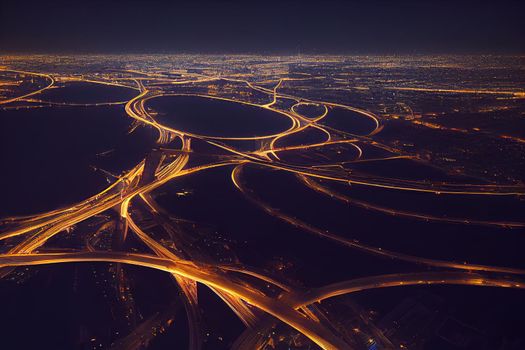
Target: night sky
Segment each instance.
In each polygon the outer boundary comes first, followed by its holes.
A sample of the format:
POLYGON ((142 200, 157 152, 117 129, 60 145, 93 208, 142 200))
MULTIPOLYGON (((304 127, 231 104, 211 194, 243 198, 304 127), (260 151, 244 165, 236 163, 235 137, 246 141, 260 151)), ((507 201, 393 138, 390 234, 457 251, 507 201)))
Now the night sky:
POLYGON ((295 1, 235 1, 182 1, 139 0, 129 1, 116 0, 70 1, 11 1, 1 0, 0 5, 0 52, 83 53, 184 53, 275 53, 279 54, 318 53, 525 53, 525 9, 522 1, 507 0, 501 1, 295 1))

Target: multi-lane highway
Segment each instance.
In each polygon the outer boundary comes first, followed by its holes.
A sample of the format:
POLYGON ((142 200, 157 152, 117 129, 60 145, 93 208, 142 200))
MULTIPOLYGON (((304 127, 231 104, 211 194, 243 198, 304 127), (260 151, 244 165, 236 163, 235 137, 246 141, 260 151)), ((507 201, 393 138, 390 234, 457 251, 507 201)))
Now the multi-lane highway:
MULTIPOLYGON (((525 285, 520 279, 525 270, 518 268, 449 261, 416 256, 372 246, 314 226, 265 203, 244 184, 242 175, 244 167, 252 165, 294 174, 307 191, 314 190, 333 199, 380 213, 399 216, 410 219, 459 225, 484 225, 502 227, 524 227, 524 222, 440 216, 376 205, 337 192, 319 181, 354 184, 399 191, 466 196, 520 196, 525 194, 523 186, 513 185, 454 183, 410 180, 377 176, 351 170, 352 162, 368 161, 373 162, 415 158, 373 139, 383 128, 380 116, 365 110, 346 105, 310 99, 288 93, 280 93, 280 89, 295 78, 280 78, 269 88, 243 77, 214 76, 184 72, 184 78, 173 78, 170 74, 142 72, 132 70, 124 72, 130 76, 116 79, 76 78, 81 81, 129 88, 139 92, 133 99, 121 102, 128 117, 157 131, 160 156, 154 166, 145 166, 153 158, 145 159, 126 171, 104 190, 74 205, 28 216, 4 218, 0 240, 14 244, 0 255, 0 276, 6 276, 19 266, 83 262, 115 262, 141 266, 163 271, 172 275, 182 292, 190 326, 190 345, 197 349, 201 340, 199 334, 197 283, 206 285, 222 299, 248 327, 262 327, 269 314, 300 332, 323 349, 342 349, 351 348, 335 330, 305 307, 327 298, 375 288, 404 287, 412 285, 457 284, 483 287, 523 289, 525 285), (228 265, 215 261, 212 255, 198 251, 173 227, 173 223, 151 196, 152 192, 166 184, 202 171, 226 166, 232 169, 231 180, 234 186, 246 199, 269 215, 318 237, 373 255, 431 267, 434 271, 374 276, 346 281, 304 291, 261 271, 240 263, 228 265), (290 120, 292 126, 276 134, 244 137, 210 136, 191 133, 161 124, 146 106, 149 99, 175 95, 189 95, 247 105, 267 110, 290 120), (113 209, 118 209, 122 230, 107 222, 96 228, 86 239, 85 249, 74 252, 41 253, 50 240, 73 226, 113 209), (231 82, 265 95, 266 100, 257 102, 230 97, 173 91, 185 84, 210 84, 219 81, 231 82), (334 146, 347 146, 354 149, 352 159, 328 164, 303 165, 284 161, 283 155, 322 149, 334 146), (109 227, 124 240, 132 233, 151 250, 149 255, 122 251, 103 251, 98 248, 98 234, 109 227), (370 122, 369 131, 361 134, 326 126, 323 122, 336 107, 370 122), (142 227, 132 208, 139 204, 165 232, 169 232, 173 245, 169 246, 142 227), (199 154, 192 147, 192 143, 201 142, 222 154, 211 162, 195 164, 190 162, 199 154), (324 140, 286 144, 291 137, 314 129, 324 134, 324 140), (384 157, 367 158, 363 145, 387 149, 395 154, 384 157), (316 106, 321 112, 315 117, 299 114, 300 106, 316 106), (260 148, 248 150, 233 145, 243 141, 259 141, 260 148), (269 285, 280 291, 276 297, 268 294, 260 285, 269 285), (277 106, 282 99, 294 101, 290 107, 277 106), (181 147, 173 148, 174 140, 178 140, 181 147)), ((2 106, 17 102, 53 104, 38 96, 60 79, 67 82, 67 77, 57 77, 47 73, 8 71, 45 78, 50 84, 40 89, 1 101, 2 106)), ((251 339, 259 344, 262 334, 251 339)))

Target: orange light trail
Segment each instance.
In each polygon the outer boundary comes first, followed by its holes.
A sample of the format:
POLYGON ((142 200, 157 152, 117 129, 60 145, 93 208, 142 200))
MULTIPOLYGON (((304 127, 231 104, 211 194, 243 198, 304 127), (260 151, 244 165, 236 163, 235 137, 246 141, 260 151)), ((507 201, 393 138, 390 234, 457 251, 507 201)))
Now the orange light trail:
MULTIPOLYGON (((156 152, 161 152, 160 160, 147 170, 154 158, 149 156, 118 177, 102 191, 73 205, 33 215, 3 218, 0 237, 9 249, 0 256, 0 277, 6 277, 15 267, 80 262, 102 262, 121 263, 151 268, 169 273, 182 292, 190 328, 190 346, 198 348, 200 340, 197 282, 207 286, 225 302, 247 327, 268 331, 268 314, 301 333, 323 349, 351 349, 336 330, 309 306, 328 298, 371 289, 401 286, 444 284, 523 289, 524 283, 512 276, 525 275, 525 269, 455 262, 411 255, 376 247, 337 235, 287 214, 263 201, 243 184, 242 171, 247 166, 256 166, 292 174, 307 188, 345 203, 387 214, 421 220, 466 225, 491 225, 505 228, 525 226, 523 222, 477 220, 466 218, 441 217, 376 205, 338 193, 318 179, 401 191, 468 196, 523 196, 525 191, 522 185, 477 184, 406 180, 361 173, 351 167, 356 163, 403 159, 421 161, 417 156, 404 154, 394 147, 379 142, 375 137, 385 127, 380 116, 364 109, 337 103, 311 99, 281 92, 295 81, 319 79, 308 75, 303 78, 278 77, 255 82, 247 75, 218 76, 178 71, 162 73, 126 69, 114 78, 103 76, 64 76, 3 69, 4 72, 28 75, 46 79, 50 83, 40 89, 0 101, 3 106, 16 101, 43 105, 86 106, 124 104, 124 110, 135 126, 142 124, 158 131, 156 152), (257 268, 250 268, 238 261, 223 264, 211 254, 196 250, 188 240, 187 235, 154 199, 153 192, 183 177, 209 170, 223 167, 232 168, 231 181, 243 198, 268 214, 303 231, 373 256, 397 260, 444 270, 425 272, 373 276, 339 282, 319 288, 298 288, 257 268), (290 126, 279 133, 247 137, 210 136, 195 134, 164 125, 155 119, 156 114, 144 105, 148 100, 165 96, 193 96, 230 102, 269 110, 290 121, 290 126), (56 80, 62 83, 77 81, 128 88, 138 92, 129 101, 85 104, 46 101, 34 96, 54 86, 56 80), (44 253, 51 239, 75 226, 111 210, 117 211, 116 220, 104 222, 84 238, 85 249, 71 252, 44 253), (296 165, 282 160, 284 152, 323 152, 326 147, 344 149, 352 147, 351 158, 326 164, 296 165), (323 125, 333 109, 342 109, 372 122, 373 127, 363 135, 323 125), (99 246, 101 232, 117 235, 124 241, 132 234, 151 251, 152 255, 117 251, 101 251, 99 246), (187 86, 205 86, 220 81, 265 96, 260 98, 233 99, 232 95, 186 91, 187 86), (296 144, 285 144, 292 137, 314 129, 322 135, 321 140, 296 144), (220 152, 211 161, 191 162, 200 159, 198 149, 199 142, 220 152), (144 223, 143 216, 148 216, 170 239, 171 244, 157 237, 144 223), (385 157, 367 158, 366 145, 393 153, 385 157), (300 113, 300 106, 314 106, 320 110, 311 118, 300 113), (237 141, 258 144, 249 150, 235 146, 237 141), (290 99, 290 107, 281 107, 283 99, 290 99), (268 288, 279 291, 277 297, 270 294, 268 288), (168 73, 177 73, 181 75, 173 79, 168 73), (180 142, 180 147, 174 148, 174 141, 180 142), (271 82, 271 88, 260 86, 271 82)), ((524 97, 522 92, 412 88, 388 88, 389 89, 445 93, 504 94, 524 97)), ((261 344, 262 331, 258 335, 247 337, 246 344, 261 344)))

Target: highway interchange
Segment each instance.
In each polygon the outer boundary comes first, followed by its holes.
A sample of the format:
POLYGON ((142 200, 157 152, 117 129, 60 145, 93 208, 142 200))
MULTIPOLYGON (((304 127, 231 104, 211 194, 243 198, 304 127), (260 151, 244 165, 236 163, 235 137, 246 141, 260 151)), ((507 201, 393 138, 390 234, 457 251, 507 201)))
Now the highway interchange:
MULTIPOLYGON (((114 79, 76 78, 84 82, 129 88, 136 91, 136 96, 128 101, 114 103, 122 104, 128 117, 136 123, 154 128, 157 132, 157 142, 162 155, 150 174, 146 174, 148 158, 120 176, 104 190, 72 206, 28 216, 3 218, 4 227, 0 234, 0 240, 18 242, 0 256, 0 276, 4 277, 13 271, 13 267, 80 262, 104 262, 130 264, 163 271, 172 275, 183 292, 189 321, 198 306, 197 283, 205 285, 215 292, 251 330, 264 330, 268 321, 267 313, 301 333, 323 349, 348 349, 352 348, 324 321, 311 312, 322 300, 369 289, 444 284, 523 289, 525 269, 442 260, 407 254, 365 244, 353 239, 314 226, 277 209, 246 188, 243 178, 243 170, 250 165, 294 174, 300 184, 334 200, 380 213, 416 220, 463 225, 480 225, 511 228, 525 227, 525 222, 440 216, 376 205, 338 192, 324 185, 331 182, 437 195, 464 196, 523 196, 525 189, 519 185, 475 184, 420 181, 374 176, 351 171, 337 163, 327 166, 309 166, 283 161, 285 152, 318 150, 335 145, 345 145, 355 150, 357 156, 347 162, 367 160, 363 144, 394 152, 392 148, 373 139, 383 128, 381 117, 365 110, 337 103, 309 99, 280 92, 279 88, 289 80, 298 79, 285 77, 273 82, 273 87, 243 77, 211 76, 199 73, 186 73, 175 79, 172 74, 127 71, 128 76, 114 79), (182 240, 175 242, 176 249, 166 246, 141 226, 133 211, 134 203, 141 202, 154 217, 163 211, 150 193, 169 183, 207 169, 230 167, 232 184, 248 201, 268 214, 309 234, 376 256, 431 267, 430 271, 372 276, 344 281, 305 291, 299 290, 260 271, 243 265, 231 266, 204 259, 182 240), (160 123, 147 107, 149 100, 166 96, 182 96, 189 95, 247 105, 268 110, 290 120, 291 126, 279 133, 270 135, 238 137, 221 136, 215 137, 191 133, 160 123), (121 228, 115 232, 124 239, 133 234, 151 250, 151 254, 98 250, 95 242, 88 239, 85 250, 48 253, 41 251, 51 239, 77 224, 115 208, 119 211, 121 228), (263 103, 197 93, 177 92, 177 86, 188 84, 210 84, 219 81, 240 84, 269 98, 263 103), (369 121, 372 126, 366 134, 357 134, 327 126, 323 122, 335 108, 349 111, 369 121), (191 164, 195 152, 191 146, 196 142, 204 143, 226 155, 204 164, 191 164), (287 138, 313 128, 325 135, 323 142, 285 144, 287 138), (271 296, 252 282, 254 278, 280 290, 277 297, 271 296), (260 141, 261 148, 247 151, 237 147, 231 142, 260 141), (300 106, 318 107, 318 115, 301 115, 300 106), (295 103, 287 109, 277 106, 279 100, 291 100, 295 103)), ((47 103, 38 96, 65 78, 39 72, 18 71, 5 69, 4 73, 38 77, 46 80, 47 86, 0 101, 0 107, 15 102, 47 103)), ((254 332, 241 343, 244 349, 264 347, 264 331, 254 332)), ((201 342, 197 325, 190 327, 190 347, 198 349, 201 342)), ((404 154, 395 153, 395 158, 412 158, 404 154)), ((393 157, 371 159, 380 163, 393 157)), ((165 228, 170 231, 170 223, 164 221, 165 228)))

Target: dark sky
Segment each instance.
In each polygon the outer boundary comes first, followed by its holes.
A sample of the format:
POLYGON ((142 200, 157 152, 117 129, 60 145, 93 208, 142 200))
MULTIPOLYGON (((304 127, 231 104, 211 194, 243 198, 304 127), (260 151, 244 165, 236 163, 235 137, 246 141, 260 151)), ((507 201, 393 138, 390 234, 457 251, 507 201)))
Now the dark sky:
POLYGON ((482 53, 500 52, 509 53, 525 53, 525 19, 523 1, 506 0, 500 1, 426 1, 422 0, 316 1, 271 0, 267 1, 208 0, 184 1, 136 0, 48 1, 0 0, 0 52, 39 52, 62 53, 87 52, 123 52, 270 53, 293 54, 299 51, 306 53, 482 53))

